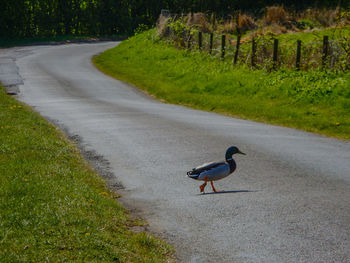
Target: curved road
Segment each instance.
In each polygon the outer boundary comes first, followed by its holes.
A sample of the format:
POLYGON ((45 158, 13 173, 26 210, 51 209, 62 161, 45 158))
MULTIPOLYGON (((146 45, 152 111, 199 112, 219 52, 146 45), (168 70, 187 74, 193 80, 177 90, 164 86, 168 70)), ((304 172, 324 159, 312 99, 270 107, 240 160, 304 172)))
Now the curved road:
POLYGON ((19 99, 32 106, 44 116, 67 128, 70 134, 79 135, 87 149, 95 151, 109 161, 111 170, 124 187, 122 202, 139 213, 149 221, 151 231, 158 233, 175 246, 179 262, 264 262, 268 263, 295 262, 350 262, 350 143, 323 137, 296 130, 247 121, 162 103, 153 100, 132 87, 104 75, 94 68, 90 60, 91 56, 113 46, 118 43, 99 43, 95 44, 74 44, 58 46, 40 46, 9 49, 0 53, 0 58, 15 58, 20 74, 24 80, 19 99), (248 156, 235 156, 238 168, 233 175, 215 184, 226 193, 199 195, 199 183, 185 177, 186 171, 203 162, 223 159, 226 148, 231 145, 237 145, 248 156))

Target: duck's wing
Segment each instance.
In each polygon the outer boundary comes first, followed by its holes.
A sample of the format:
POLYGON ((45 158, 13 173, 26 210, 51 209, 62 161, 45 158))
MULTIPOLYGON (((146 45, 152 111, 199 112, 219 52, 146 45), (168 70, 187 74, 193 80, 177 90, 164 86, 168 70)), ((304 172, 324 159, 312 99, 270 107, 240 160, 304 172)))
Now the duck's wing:
POLYGON ((208 162, 210 163, 205 163, 197 167, 192 169, 192 170, 187 172, 187 175, 198 175, 203 172, 208 171, 219 166, 227 164, 224 162, 208 162))

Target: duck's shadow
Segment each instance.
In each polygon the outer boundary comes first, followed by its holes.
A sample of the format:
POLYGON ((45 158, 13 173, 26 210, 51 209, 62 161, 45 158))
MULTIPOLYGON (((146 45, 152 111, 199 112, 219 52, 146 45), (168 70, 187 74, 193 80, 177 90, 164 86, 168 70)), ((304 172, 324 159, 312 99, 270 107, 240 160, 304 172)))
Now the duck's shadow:
POLYGON ((233 190, 229 191, 219 191, 215 192, 201 193, 197 195, 205 195, 220 194, 238 193, 253 192, 258 192, 258 190, 233 190))

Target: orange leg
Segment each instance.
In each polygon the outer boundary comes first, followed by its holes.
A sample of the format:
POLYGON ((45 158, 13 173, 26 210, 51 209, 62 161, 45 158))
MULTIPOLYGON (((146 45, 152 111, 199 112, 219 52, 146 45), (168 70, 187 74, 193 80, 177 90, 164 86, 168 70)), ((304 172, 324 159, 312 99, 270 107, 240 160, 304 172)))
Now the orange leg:
POLYGON ((205 188, 207 184, 207 180, 208 178, 206 175, 204 184, 200 185, 200 191, 201 193, 204 192, 204 188, 205 188))
POLYGON ((220 190, 216 190, 214 186, 213 181, 210 181, 212 188, 214 192, 218 192, 220 190))

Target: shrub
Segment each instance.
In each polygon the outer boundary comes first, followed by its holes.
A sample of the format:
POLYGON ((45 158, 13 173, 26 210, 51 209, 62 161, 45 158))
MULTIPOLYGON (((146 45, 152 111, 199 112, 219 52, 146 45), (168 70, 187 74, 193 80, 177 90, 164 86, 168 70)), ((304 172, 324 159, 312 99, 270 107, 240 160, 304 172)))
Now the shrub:
POLYGON ((212 32, 212 27, 208 21, 208 20, 205 14, 203 13, 197 13, 191 14, 190 12, 187 17, 187 26, 196 28, 197 29, 202 31, 203 32, 212 32))
POLYGON ((316 18, 317 20, 322 26, 327 27, 332 26, 335 24, 337 15, 337 10, 316 10, 316 18))
POLYGON ((236 24, 232 18, 231 20, 224 22, 223 26, 222 27, 222 32, 225 33, 231 33, 231 34, 235 32, 236 32, 236 24))
POLYGON ((156 25, 158 34, 162 37, 166 37, 168 36, 170 32, 169 27, 169 18, 166 17, 162 15, 160 15, 157 21, 156 25))
POLYGON ((341 21, 341 23, 343 23, 345 25, 350 25, 350 10, 346 11, 344 11, 340 12, 340 17, 339 17, 341 21))
POLYGON ((269 6, 271 7, 267 7, 266 12, 265 18, 265 22, 267 25, 276 24, 282 25, 288 21, 289 17, 289 16, 286 10, 281 6, 269 6))
POLYGON ((139 24, 137 28, 134 30, 134 34, 137 35, 135 34, 139 34, 145 31, 149 30, 149 26, 144 24, 139 24))
POLYGON ((296 23, 297 28, 304 30, 307 29, 313 29, 314 27, 314 23, 309 19, 300 19, 302 20, 298 20, 296 23))
POLYGON ((183 47, 185 46, 185 42, 188 41, 191 35, 191 31, 190 27, 183 23, 182 22, 181 20, 176 20, 175 22, 169 23, 169 28, 171 29, 172 33, 173 40, 178 46, 183 47))
POLYGON ((336 22, 337 18, 338 10, 330 10, 322 9, 324 10, 316 9, 308 9, 299 15, 304 20, 306 19, 313 22, 314 27, 319 26, 328 27, 333 26, 336 22))
POLYGON ((243 15, 239 15, 238 22, 239 27, 242 31, 246 31, 251 30, 257 28, 257 25, 252 17, 246 14, 241 14, 243 15))
POLYGON ((262 35, 269 35, 271 33, 275 34, 273 35, 278 35, 283 34, 288 32, 287 28, 283 26, 275 24, 274 24, 272 25, 271 25, 259 28, 255 31, 253 35, 261 36, 262 35))

